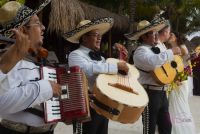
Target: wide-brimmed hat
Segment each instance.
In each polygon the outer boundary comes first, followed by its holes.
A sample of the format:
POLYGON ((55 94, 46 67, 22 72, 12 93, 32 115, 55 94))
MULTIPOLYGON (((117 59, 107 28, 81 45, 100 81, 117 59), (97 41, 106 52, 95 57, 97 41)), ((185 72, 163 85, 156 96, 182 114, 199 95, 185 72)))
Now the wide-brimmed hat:
POLYGON ((45 0, 40 4, 41 5, 34 10, 33 10, 30 8, 17 2, 18 1, 10 1, 4 4, 0 9, 0 33, 2 36, 9 37, 10 37, 14 34, 11 31, 11 29, 16 28, 27 23, 33 15, 34 15, 41 11, 46 5, 50 3, 51 0, 45 0))
POLYGON ((75 29, 69 32, 63 34, 63 37, 70 42, 75 43, 79 43, 79 38, 80 40, 81 36, 88 32, 92 30, 98 30, 99 34, 102 35, 108 31, 113 25, 114 22, 113 18, 107 17, 105 18, 104 18, 93 20, 84 20, 79 23, 75 29))
POLYGON ((168 21, 164 19, 159 19, 161 20, 155 20, 150 23, 149 21, 145 20, 141 21, 138 23, 136 32, 132 32, 132 33, 125 34, 125 38, 126 37, 130 40, 138 40, 141 35, 143 35, 148 32, 155 30, 155 31, 159 31, 165 27, 165 26, 169 25, 169 22, 168 21))

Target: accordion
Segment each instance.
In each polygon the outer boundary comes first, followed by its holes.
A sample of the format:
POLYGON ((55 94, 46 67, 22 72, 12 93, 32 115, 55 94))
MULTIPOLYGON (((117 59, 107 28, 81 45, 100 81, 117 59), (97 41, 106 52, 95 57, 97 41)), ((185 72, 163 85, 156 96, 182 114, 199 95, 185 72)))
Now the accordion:
POLYGON ((54 81, 59 84, 61 85, 62 93, 60 97, 54 97, 44 103, 44 114, 45 122, 48 123, 61 121, 66 123, 67 124, 71 124, 74 122, 84 122, 90 120, 89 104, 88 95, 88 89, 87 80, 85 75, 78 65, 76 66, 70 67, 68 71, 66 68, 62 67, 55 68, 46 66, 42 66, 41 69, 41 78, 44 79, 54 81))

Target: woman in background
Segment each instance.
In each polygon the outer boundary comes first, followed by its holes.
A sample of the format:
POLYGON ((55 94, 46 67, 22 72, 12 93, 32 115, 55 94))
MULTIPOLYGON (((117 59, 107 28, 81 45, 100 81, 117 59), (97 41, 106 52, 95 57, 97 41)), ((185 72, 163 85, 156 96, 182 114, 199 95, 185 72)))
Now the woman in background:
POLYGON ((170 45, 166 47, 170 48, 172 47, 176 47, 178 46, 181 50, 181 56, 183 59, 184 65, 186 64, 187 66, 187 60, 189 57, 189 53, 187 48, 185 44, 186 39, 187 40, 183 34, 177 33, 171 33, 171 35, 168 41, 168 45, 170 45))
MULTIPOLYGON (((177 80, 174 81, 176 86, 175 87, 173 86, 171 91, 169 94, 169 108, 170 116, 172 123, 172 134, 196 134, 195 129, 193 118, 191 113, 188 101, 189 93, 189 88, 191 88, 189 85, 188 77, 187 75, 183 77, 182 75, 179 76, 183 78, 182 79, 177 81, 177 80)), ((186 40, 185 36, 182 34, 176 33, 178 34, 171 33, 171 36, 168 41, 168 47, 171 48, 176 47, 180 47, 181 51, 181 55, 180 55, 183 59, 184 67, 188 69, 190 69, 189 62, 188 64, 189 55, 188 50, 185 44, 184 43, 186 40)), ((185 68, 184 71, 185 72, 186 72, 185 68)))

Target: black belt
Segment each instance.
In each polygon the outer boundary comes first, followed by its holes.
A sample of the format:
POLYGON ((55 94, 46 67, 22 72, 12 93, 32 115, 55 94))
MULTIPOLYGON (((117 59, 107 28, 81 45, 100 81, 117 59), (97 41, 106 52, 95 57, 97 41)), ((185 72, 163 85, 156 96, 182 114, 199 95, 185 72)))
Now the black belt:
POLYGON ((165 89, 166 87, 167 89, 167 86, 153 85, 147 84, 143 84, 143 87, 147 90, 155 90, 164 91, 165 89))

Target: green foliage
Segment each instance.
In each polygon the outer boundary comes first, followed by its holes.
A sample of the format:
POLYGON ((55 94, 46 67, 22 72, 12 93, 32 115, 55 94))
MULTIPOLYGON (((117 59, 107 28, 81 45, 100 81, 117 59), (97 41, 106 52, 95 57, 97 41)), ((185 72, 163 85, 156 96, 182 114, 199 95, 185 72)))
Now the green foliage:
POLYGON ((152 20, 155 14, 162 10, 166 11, 165 13, 165 17, 170 20, 170 21, 172 25, 172 30, 175 31, 183 33, 189 33, 200 30, 200 0, 135 0, 136 2, 136 6, 132 7, 129 6, 130 0, 83 0, 81 1, 87 2, 94 5, 98 7, 104 8, 111 11, 112 12, 118 13, 122 13, 125 15, 130 15, 130 8, 134 8, 136 9, 131 11, 135 11, 134 18, 135 21, 146 20, 152 20))
POLYGON ((8 0, 0 0, 0 7, 4 5, 7 1, 10 1, 8 0))
POLYGON ((123 12, 125 15, 127 12, 127 6, 129 2, 129 0, 82 0, 80 1, 86 2, 95 6, 109 10, 112 12, 119 13, 119 12, 121 13, 123 12), (121 10, 123 11, 119 11, 120 10, 121 10))
POLYGON ((144 20, 148 20, 148 21, 152 20, 152 19, 156 13, 158 13, 160 10, 158 6, 153 5, 149 5, 145 3, 141 4, 143 3, 139 4, 137 4, 136 9, 136 13, 135 20, 137 21, 144 20))
POLYGON ((25 0, 15 0, 18 2, 22 4, 26 3, 25 2, 25 0))
MULTIPOLYGON (((5 3, 9 1, 10 0, 0 0, 0 7, 4 5, 5 3)), ((18 2, 22 4, 26 3, 25 2, 25 0, 15 0, 18 2)))

